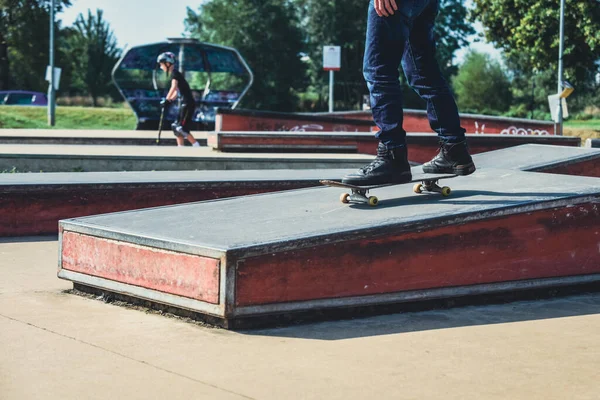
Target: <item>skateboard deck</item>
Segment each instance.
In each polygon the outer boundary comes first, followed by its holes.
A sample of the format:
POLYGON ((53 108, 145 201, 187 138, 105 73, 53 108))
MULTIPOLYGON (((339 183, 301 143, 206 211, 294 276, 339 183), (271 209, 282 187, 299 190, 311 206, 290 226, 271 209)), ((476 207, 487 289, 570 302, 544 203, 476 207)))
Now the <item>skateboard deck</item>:
POLYGON ((352 193, 342 193, 339 200, 343 203, 349 203, 351 202, 369 204, 371 206, 376 206, 379 202, 377 196, 367 196, 368 192, 373 189, 409 183, 416 183, 413 187, 414 193, 433 192, 441 193, 445 197, 449 196, 452 190, 447 186, 439 186, 438 181, 441 179, 448 179, 458 176, 454 174, 415 173, 410 181, 402 183, 392 183, 364 186, 360 186, 329 180, 320 180, 320 183, 326 186, 350 189, 352 193))

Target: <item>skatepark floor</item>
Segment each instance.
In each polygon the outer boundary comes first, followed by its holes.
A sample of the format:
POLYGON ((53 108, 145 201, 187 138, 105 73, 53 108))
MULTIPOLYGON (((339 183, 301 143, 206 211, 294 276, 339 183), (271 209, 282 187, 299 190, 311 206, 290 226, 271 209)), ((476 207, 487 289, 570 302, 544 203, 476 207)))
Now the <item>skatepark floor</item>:
POLYGON ((541 300, 410 313, 238 332, 213 328, 69 293, 71 283, 57 279, 58 243, 56 237, 0 238, 0 399, 160 399, 541 399, 598 399, 600 385, 600 292, 541 300))

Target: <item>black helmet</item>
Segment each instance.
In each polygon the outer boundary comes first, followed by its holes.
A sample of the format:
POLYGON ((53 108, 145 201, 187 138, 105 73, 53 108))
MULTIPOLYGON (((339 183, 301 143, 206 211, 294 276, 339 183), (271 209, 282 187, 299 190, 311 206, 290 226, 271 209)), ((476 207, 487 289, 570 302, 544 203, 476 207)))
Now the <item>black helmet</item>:
POLYGON ((171 52, 162 52, 157 58, 157 63, 166 63, 175 64, 176 60, 176 56, 171 52))

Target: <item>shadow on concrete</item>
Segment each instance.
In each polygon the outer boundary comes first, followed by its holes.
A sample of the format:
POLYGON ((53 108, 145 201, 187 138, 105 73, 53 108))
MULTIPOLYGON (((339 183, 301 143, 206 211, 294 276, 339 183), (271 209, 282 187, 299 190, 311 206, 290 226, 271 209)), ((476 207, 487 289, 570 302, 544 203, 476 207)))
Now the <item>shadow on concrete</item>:
POLYGON ((24 243, 39 242, 58 241, 58 234, 50 234, 52 235, 34 236, 12 237, 0 237, 0 245, 4 243, 24 243))
POLYGON ((317 340, 340 340, 383 335, 396 334, 442 329, 449 329, 472 326, 521 322, 544 319, 573 317, 585 315, 600 314, 600 291, 562 297, 554 297, 543 300, 527 301, 520 301, 501 304, 475 305, 458 308, 437 309, 418 312, 409 312, 345 320, 294 325, 274 328, 238 331, 241 333, 250 335, 297 338, 317 340))
POLYGON ((349 206, 358 210, 362 209, 369 210, 407 205, 423 205, 440 203, 449 204, 472 204, 476 205, 487 204, 499 204, 508 206, 533 201, 531 198, 540 198, 544 201, 572 197, 578 195, 571 193, 543 193, 529 192, 513 193, 489 191, 477 190, 454 190, 449 197, 443 197, 437 193, 428 193, 397 197, 392 199, 380 198, 377 207, 372 207, 365 204, 358 204, 354 203, 349 206), (466 198, 475 196, 487 196, 491 198, 486 199, 466 200, 466 198), (521 197, 528 198, 525 200, 513 199, 521 197), (506 199, 506 197, 512 197, 512 200, 506 199))

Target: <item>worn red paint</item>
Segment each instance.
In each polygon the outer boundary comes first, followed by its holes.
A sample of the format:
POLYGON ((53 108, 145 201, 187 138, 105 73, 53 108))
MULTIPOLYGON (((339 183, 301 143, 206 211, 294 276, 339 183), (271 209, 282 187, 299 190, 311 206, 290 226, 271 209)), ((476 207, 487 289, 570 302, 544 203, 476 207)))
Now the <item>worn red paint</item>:
POLYGON ((241 115, 237 115, 228 113, 217 115, 220 120, 219 129, 223 131, 289 131, 293 130, 316 131, 320 130, 327 131, 354 132, 370 132, 370 125, 364 121, 353 122, 340 120, 340 122, 320 121, 315 121, 313 117, 305 119, 297 115, 296 116, 268 117, 241 115))
MULTIPOLYGON (((221 119, 220 131, 288 131, 295 127, 312 124, 322 126, 322 131, 353 131, 366 132, 379 129, 375 126, 371 127, 351 122, 352 120, 373 122, 371 111, 328 114, 309 114, 310 118, 304 121, 300 115, 291 113, 287 114, 283 113, 275 116, 271 113, 262 113, 258 111, 252 111, 250 116, 247 110, 239 110, 237 115, 235 110, 227 110, 226 113, 217 113, 217 120, 221 119), (326 121, 318 121, 319 116, 324 119, 331 118, 347 119, 351 120, 346 125, 342 122, 336 124, 326 121)), ((481 115, 466 115, 461 116, 461 125, 470 133, 499 134, 504 130, 510 128, 519 128, 546 133, 553 135, 553 126, 551 122, 502 119, 481 115)), ((403 127, 407 132, 432 132, 426 113, 413 110, 404 110, 403 127)), ((314 131, 315 129, 305 128, 304 131, 314 131)))
POLYGON ((552 168, 545 169, 541 172, 569 175, 580 176, 596 177, 600 177, 600 157, 581 162, 572 162, 574 163, 560 165, 552 168))
POLYGON ((62 263, 61 268, 68 270, 171 294, 190 298, 214 304, 219 304, 219 296, 220 260, 211 258, 168 251, 85 235, 64 230, 62 238, 62 263))
POLYGON ((596 273, 600 272, 600 208, 598 203, 590 203, 571 207, 565 207, 438 228, 432 227, 428 230, 368 239, 358 240, 248 258, 238 264, 236 283, 236 305, 241 306, 400 292, 410 290, 427 289, 596 273))

